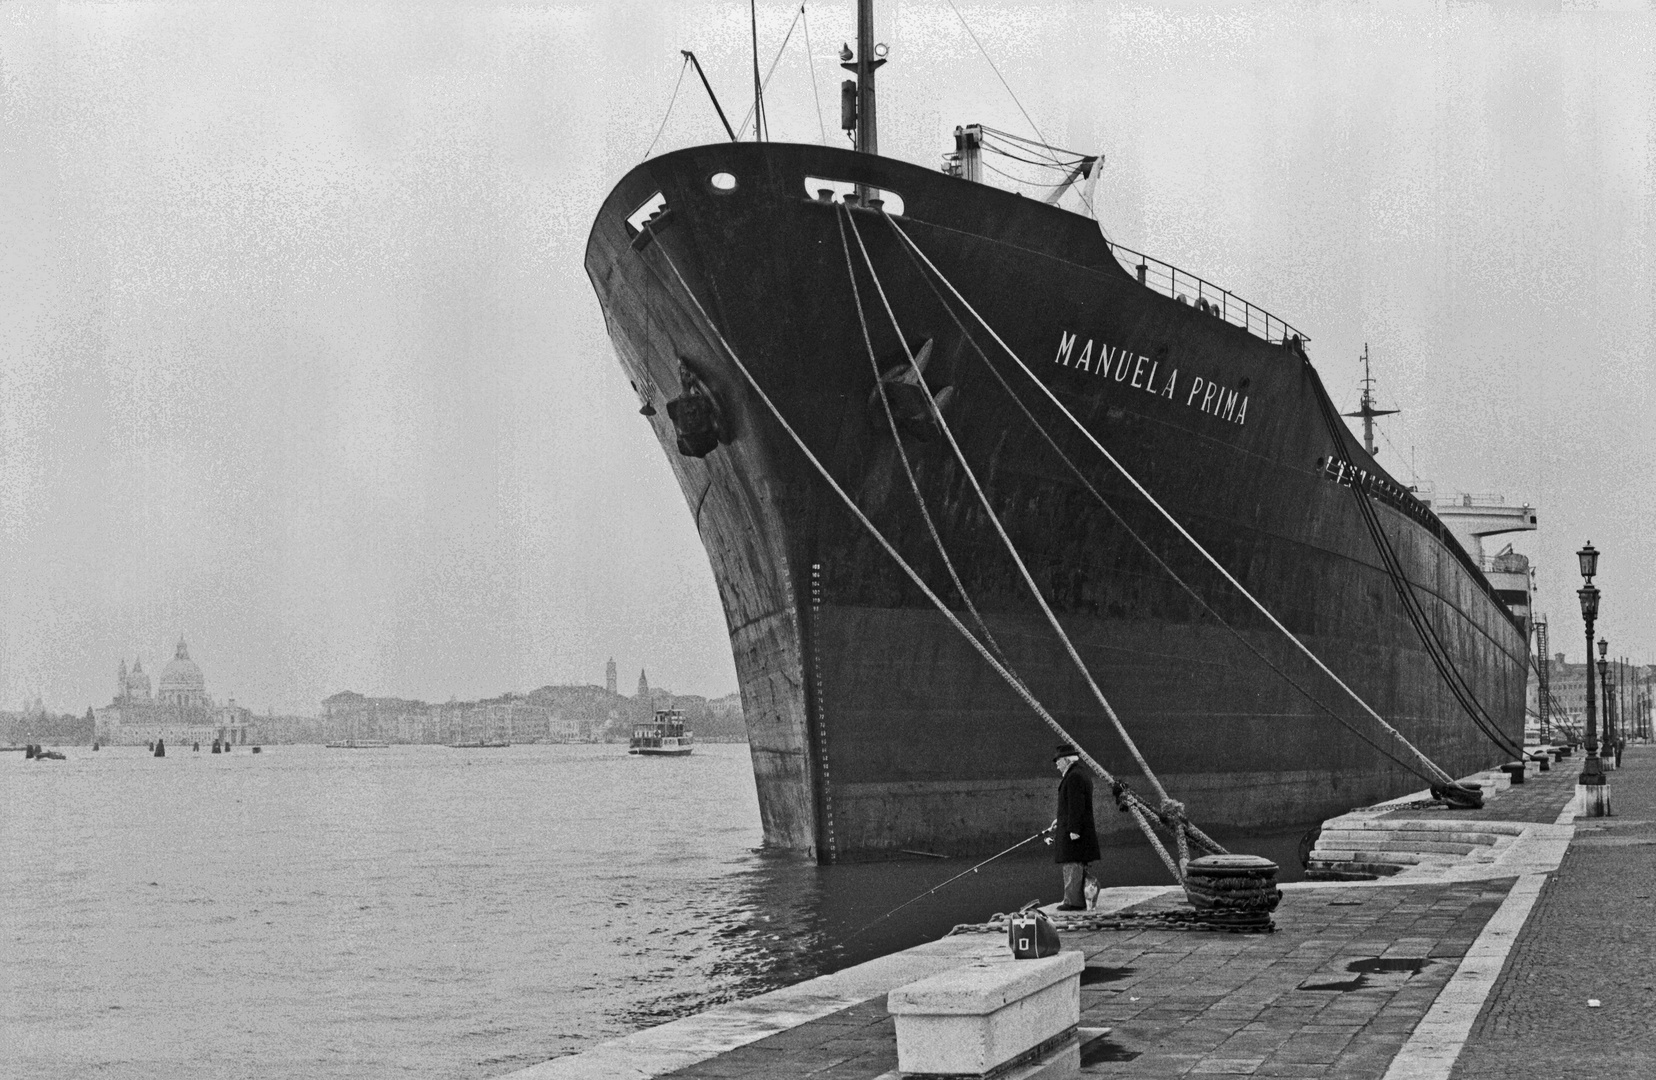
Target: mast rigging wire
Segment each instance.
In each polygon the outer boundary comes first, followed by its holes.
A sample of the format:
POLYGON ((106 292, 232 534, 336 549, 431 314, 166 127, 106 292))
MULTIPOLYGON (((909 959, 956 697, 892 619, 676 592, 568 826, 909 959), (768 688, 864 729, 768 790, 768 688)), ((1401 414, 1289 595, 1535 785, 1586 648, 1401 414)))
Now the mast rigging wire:
POLYGON ((825 124, 823 117, 818 90, 818 84, 814 66, 814 54, 811 47, 805 6, 802 2, 800 9, 800 18, 802 23, 807 57, 807 68, 812 80, 813 97, 815 104, 816 118, 818 119, 822 145, 828 145, 825 124))
MULTIPOLYGON (((794 29, 798 26, 805 8, 801 5, 766 73, 762 83, 757 83, 757 64, 755 68, 756 83, 761 89, 760 105, 762 110, 762 92, 766 89, 789 42, 794 29)), ((737 142, 746 130, 749 122, 754 119, 755 110, 751 105, 737 132, 737 142)), ((763 125, 764 137, 768 138, 769 131, 768 120, 761 112, 760 119, 763 125)), ((757 139, 761 138, 760 128, 756 125, 755 134, 757 139)), ((815 85, 813 71, 813 90, 815 85)), ((819 125, 820 123, 820 104, 819 106, 819 125)))
MULTIPOLYGON (((1038 145, 1048 149, 1048 154, 1056 159, 1038 126, 1024 107, 1006 79, 953 0, 946 0, 958 19, 997 77, 1030 127, 1034 130, 1040 141, 1038 145)), ((1096 219, 1096 211, 1084 192, 1078 189, 1077 193, 1088 210, 1096 219)))
POLYGON ((995 166, 988 161, 980 159, 980 164, 985 168, 1013 182, 1037 188, 1055 186, 1036 180, 1032 180, 1016 176, 995 166))
POLYGON ((642 158, 647 160, 661 136, 669 119, 686 71, 690 62, 689 54, 685 52, 681 65, 680 71, 666 111, 655 135, 644 154, 642 158))
POLYGON ((924 253, 893 218, 886 219, 907 244, 1017 365, 1037 388, 1053 403, 1082 435, 1175 529, 1285 636, 1321 670, 1347 693, 1369 716, 1406 749, 1416 756, 1442 784, 1454 784, 1453 779, 1381 716, 1286 627, 1248 590, 1111 454, 1038 377, 924 253))
POLYGON ((756 14, 756 0, 750 0, 750 21, 752 40, 752 59, 754 90, 753 116, 755 117, 755 141, 764 141, 763 88, 759 73, 756 14))

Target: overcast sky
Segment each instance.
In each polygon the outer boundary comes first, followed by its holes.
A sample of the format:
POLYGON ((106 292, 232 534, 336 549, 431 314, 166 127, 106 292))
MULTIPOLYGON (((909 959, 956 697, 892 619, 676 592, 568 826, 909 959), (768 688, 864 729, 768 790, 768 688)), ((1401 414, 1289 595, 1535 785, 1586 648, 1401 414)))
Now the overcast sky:
MULTIPOLYGON (((0 22, 0 708, 40 693, 53 709, 106 703, 122 657, 158 671, 183 633, 215 697, 307 714, 339 689, 446 701, 564 681, 599 682, 612 655, 628 692, 645 666, 654 684, 709 695, 736 688, 717 594, 688 511, 609 348, 580 260, 592 214, 658 131, 687 47, 696 49, 730 112, 748 107, 747 3, 3 3, 0 22)), ((1300 327, 1337 402, 1355 403, 1363 343, 1370 344, 1381 403, 1405 411, 1384 423, 1380 459, 1396 474, 1539 506, 1541 529, 1514 544, 1534 557, 1556 647, 1581 654, 1573 550, 1589 538, 1603 550, 1604 628, 1618 651, 1656 659, 1656 23, 1646 5, 1085 4, 962 3, 960 8, 1047 139, 1108 157, 1097 205, 1109 235, 1224 285, 1300 327)), ((931 166, 963 121, 1027 133, 1029 125, 944 0, 880 5, 882 151, 931 166)), ((836 142, 839 42, 854 35, 852 2, 809 5, 810 63, 798 28, 768 92, 773 138, 817 141, 812 71, 836 142)), ((682 87, 656 152, 721 135, 693 74, 682 87)), ((764 1, 757 15, 767 64, 797 6, 764 1)))

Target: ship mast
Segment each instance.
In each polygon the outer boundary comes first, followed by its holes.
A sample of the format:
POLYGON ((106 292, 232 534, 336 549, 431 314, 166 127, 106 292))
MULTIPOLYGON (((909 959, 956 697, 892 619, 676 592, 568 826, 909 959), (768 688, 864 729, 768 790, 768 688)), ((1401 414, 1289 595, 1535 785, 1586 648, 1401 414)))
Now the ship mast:
POLYGON ((858 0, 857 43, 854 58, 842 51, 842 67, 856 75, 855 81, 846 80, 842 86, 842 126, 854 132, 854 149, 861 153, 878 154, 875 71, 887 61, 876 53, 885 47, 875 45, 873 27, 873 0, 858 0))
POLYGON ((1363 389, 1359 409, 1342 415, 1349 417, 1362 417, 1364 425, 1364 448, 1372 458, 1378 452, 1374 442, 1374 417, 1395 414, 1401 410, 1381 410, 1375 408, 1372 390, 1373 379, 1370 374, 1369 346, 1365 343, 1363 357, 1364 368, 1363 389))

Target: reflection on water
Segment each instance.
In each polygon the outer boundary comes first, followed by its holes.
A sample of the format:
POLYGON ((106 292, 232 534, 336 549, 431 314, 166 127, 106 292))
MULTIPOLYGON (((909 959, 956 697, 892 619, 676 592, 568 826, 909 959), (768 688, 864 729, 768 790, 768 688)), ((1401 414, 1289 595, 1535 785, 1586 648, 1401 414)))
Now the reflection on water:
MULTIPOLYGON (((761 851, 757 806, 746 747, 707 745, 685 760, 635 759, 616 746, 527 746, 502 749, 268 747, 261 756, 178 753, 156 760, 139 748, 68 748, 69 761, 37 763, 0 755, 0 919, 8 975, 0 984, 0 1075, 20 1077, 360 1077, 490 1077, 719 1003, 753 995, 937 937, 951 926, 1059 894, 1058 871, 1044 855, 1005 858, 857 934, 884 913, 965 869, 971 860, 923 860, 819 867, 761 851)), ((1161 883, 1167 874, 1145 848, 1106 852, 1106 884, 1161 883)), ((1245 844, 1292 870, 1298 833, 1245 844)))

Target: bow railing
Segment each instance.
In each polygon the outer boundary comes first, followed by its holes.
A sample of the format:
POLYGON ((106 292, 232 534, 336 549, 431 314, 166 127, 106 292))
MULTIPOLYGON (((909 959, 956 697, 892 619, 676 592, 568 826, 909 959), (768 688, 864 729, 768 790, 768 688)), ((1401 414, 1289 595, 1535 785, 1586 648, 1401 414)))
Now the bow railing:
POLYGON ((1270 343, 1281 344, 1296 337, 1302 342, 1310 340, 1283 320, 1199 276, 1113 242, 1111 248, 1119 262, 1143 285, 1180 302, 1189 304, 1220 319, 1242 328, 1270 343))

